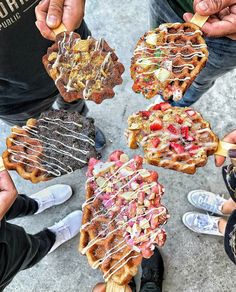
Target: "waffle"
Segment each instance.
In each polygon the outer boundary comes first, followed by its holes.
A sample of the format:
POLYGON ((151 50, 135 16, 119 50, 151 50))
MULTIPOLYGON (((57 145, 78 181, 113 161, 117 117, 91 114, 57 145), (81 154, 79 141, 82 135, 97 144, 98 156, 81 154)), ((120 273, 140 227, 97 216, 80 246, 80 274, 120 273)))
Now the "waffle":
POLYGON ((146 111, 141 111, 133 115, 128 118, 128 129, 126 133, 128 140, 128 144, 130 148, 134 149, 141 145, 144 151, 146 160, 150 164, 190 174, 195 173, 197 167, 205 166, 208 156, 213 154, 217 150, 218 144, 218 139, 215 134, 211 131, 209 123, 204 120, 200 113, 197 112, 190 108, 171 107, 169 103, 164 102, 155 105, 146 111))
POLYGON ((52 178, 71 173, 75 170, 81 168, 87 164, 88 160, 92 157, 96 157, 95 144, 95 129, 93 119, 83 117, 76 112, 75 113, 63 111, 52 110, 41 114, 38 120, 32 119, 28 120, 26 126, 20 127, 13 127, 11 131, 11 135, 6 139, 7 149, 3 154, 3 159, 6 169, 11 170, 16 170, 20 176, 35 183, 48 180, 52 178))
POLYGON ((87 175, 88 179, 86 185, 86 201, 83 206, 83 218, 82 223, 79 249, 82 254, 86 254, 91 267, 95 269, 99 267, 103 273, 105 281, 111 280, 120 285, 126 285, 137 272, 138 267, 143 257, 148 258, 153 254, 154 245, 163 246, 167 235, 161 226, 166 223, 168 216, 166 208, 160 203, 164 188, 157 181, 158 175, 156 172, 147 170, 142 168, 143 157, 137 156, 131 159, 121 151, 117 150, 110 155, 108 162, 104 163, 95 159, 90 159, 87 175))
POLYGON ((86 40, 81 40, 80 35, 74 32, 69 33, 64 32, 56 36, 56 42, 48 49, 47 53, 43 58, 43 63, 50 77, 54 80, 57 87, 64 100, 68 102, 72 102, 78 99, 92 100, 99 105, 104 99, 111 98, 115 95, 113 89, 114 86, 122 83, 122 79, 121 76, 124 71, 124 66, 118 62, 118 58, 114 52, 114 50, 110 48, 106 41, 102 39, 98 41, 91 37, 86 40))
POLYGON ((134 81, 133 90, 137 93, 142 93, 145 97, 149 99, 159 94, 166 100, 172 99, 176 101, 180 100, 188 88, 205 65, 208 57, 208 52, 206 44, 199 27, 191 23, 169 23, 160 25, 157 29, 147 32, 138 42, 131 63, 131 76, 134 81))

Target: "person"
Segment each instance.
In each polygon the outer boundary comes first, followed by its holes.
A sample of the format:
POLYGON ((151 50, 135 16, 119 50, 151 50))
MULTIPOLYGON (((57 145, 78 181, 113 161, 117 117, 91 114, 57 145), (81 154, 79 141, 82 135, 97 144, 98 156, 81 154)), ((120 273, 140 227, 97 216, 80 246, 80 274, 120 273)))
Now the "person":
MULTIPOLYGON (((52 40, 56 38, 52 30, 59 25, 61 20, 69 31, 76 30, 80 34, 82 39, 86 39, 91 33, 83 19, 85 2, 84 0, 43 0, 39 3, 32 0, 12 1, 2 0, 0 3, 0 41, 1 45, 0 52, 0 119, 10 125, 24 125, 27 120, 32 117, 37 118, 43 112, 49 110, 56 100, 56 108, 63 109, 69 111, 77 111, 86 116, 88 109, 83 99, 70 103, 65 102, 56 89, 54 81, 49 77, 42 63, 42 57, 47 52, 47 48, 52 45, 52 40)), ((106 140, 104 134, 96 127, 96 147, 99 152, 106 144, 106 140)))
POLYGON ((40 213, 49 208, 63 203, 69 199, 72 195, 72 190, 70 186, 60 184, 51 186, 34 194, 30 197, 25 195, 18 195, 14 184, 10 176, 6 170, 0 171, 0 291, 2 291, 12 280, 19 271, 27 269, 33 266, 49 253, 53 251, 61 245, 75 236, 79 233, 82 219, 82 211, 78 210, 71 213, 57 223, 33 235, 27 233, 22 227, 9 223, 8 220, 24 216, 35 215, 40 213))
MULTIPOLYGON (((157 248, 155 248, 154 253, 150 259, 143 259, 141 264, 142 268, 141 284, 139 292, 161 292, 162 290, 162 286, 164 270, 164 266, 163 259, 160 252, 157 248)), ((93 288, 93 292, 105 292, 106 290, 106 284, 104 283, 99 283, 93 288)), ((133 292, 137 291, 136 289, 136 285, 134 279, 132 279, 132 280, 129 284, 125 292, 133 292)))
MULTIPOLYGON (((206 214, 195 212, 188 212, 183 215, 183 224, 191 230, 198 233, 222 236, 224 236, 224 242, 225 250, 230 259, 236 264, 236 162, 236 149, 229 150, 229 155, 235 164, 231 164, 222 168, 222 174, 231 198, 227 200, 220 196, 204 190, 197 190, 191 191, 188 195, 188 199, 191 204, 197 208, 198 208, 220 216, 213 216, 206 214), (221 217, 229 216, 228 221, 221 217)), ((227 135, 223 140, 227 142, 236 144, 236 130, 227 135)), ((225 160, 222 156, 216 156, 216 166, 222 166, 225 160)))
POLYGON ((235 0, 169 0, 149 0, 149 16, 151 29, 158 27, 162 23, 184 22, 183 21, 189 22, 195 11, 202 15, 211 16, 202 28, 203 33, 204 33, 209 52, 209 56, 206 65, 186 92, 180 101, 171 101, 172 106, 190 106, 194 103, 205 93, 212 87, 217 79, 227 73, 236 68, 236 4, 235 0))

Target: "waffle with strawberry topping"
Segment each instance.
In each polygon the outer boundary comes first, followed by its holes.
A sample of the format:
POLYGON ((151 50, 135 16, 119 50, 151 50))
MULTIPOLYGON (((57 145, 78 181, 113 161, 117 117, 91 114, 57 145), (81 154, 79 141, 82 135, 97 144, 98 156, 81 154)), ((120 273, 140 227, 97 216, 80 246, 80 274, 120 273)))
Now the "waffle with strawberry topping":
POLYGON ((134 149, 141 145, 144 151, 146 160, 150 164, 190 174, 195 173, 197 167, 204 166, 207 162, 208 156, 213 154, 217 150, 218 144, 218 138, 212 131, 208 122, 204 120, 201 114, 190 108, 172 107, 169 103, 164 102, 156 104, 150 107, 149 110, 143 111, 134 114, 128 118, 128 129, 126 133, 128 140, 128 144, 130 148, 134 149))
POLYGON ((157 28, 144 34, 137 43, 131 63, 131 76, 134 81, 133 90, 137 93, 141 93, 148 99, 160 94, 166 100, 172 99, 176 101, 180 100, 187 89, 205 65, 208 57, 208 52, 206 43, 198 26, 191 23, 168 23, 161 25, 157 28))
POLYGON ((92 100, 99 105, 104 99, 111 98, 115 95, 113 88, 117 85, 121 84, 122 80, 121 76, 124 71, 124 66, 119 62, 114 50, 110 48, 106 41, 102 39, 98 40, 91 37, 85 40, 81 39, 79 34, 72 32, 64 32, 57 35, 55 44, 48 48, 47 54, 43 58, 43 63, 50 77, 54 80, 57 87, 64 100, 68 102, 72 102, 78 99, 92 100))
POLYGON ((166 208, 161 204, 161 200, 164 190, 163 186, 157 182, 158 176, 156 172, 147 170, 142 168, 143 159, 139 155, 131 159, 123 152, 116 149, 109 157, 108 162, 103 162, 92 158, 89 162, 87 175, 88 179, 86 185, 86 201, 83 206, 83 218, 82 223, 79 249, 82 254, 86 254, 90 265, 93 269, 100 268, 103 273, 105 281, 112 280, 119 285, 126 285, 137 272, 140 263, 143 257, 148 258, 152 255, 155 245, 162 246, 166 239, 166 234, 162 226, 167 221, 168 215, 166 208))
POLYGON ((6 139, 7 149, 2 155, 5 167, 9 170, 16 170, 20 176, 34 183, 48 180, 66 174, 70 174, 75 170, 84 167, 91 157, 96 157, 97 155, 95 148, 95 128, 93 119, 84 117, 77 112, 68 112, 61 110, 51 110, 41 114, 38 119, 29 119, 24 127, 19 127, 16 126, 12 128, 10 136, 6 139))

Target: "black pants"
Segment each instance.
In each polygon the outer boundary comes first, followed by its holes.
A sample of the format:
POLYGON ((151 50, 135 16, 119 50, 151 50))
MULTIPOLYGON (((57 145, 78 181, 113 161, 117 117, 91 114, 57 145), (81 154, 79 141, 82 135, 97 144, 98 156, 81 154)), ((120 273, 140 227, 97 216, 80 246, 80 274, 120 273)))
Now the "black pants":
MULTIPOLYGON (((230 259, 232 260, 235 265, 236 263, 236 210, 234 210, 228 220, 226 227, 224 241, 225 250, 230 259)), ((222 172, 225 183, 230 195, 234 202, 236 202, 236 168, 232 165, 227 166, 222 168, 222 172)))
POLYGON ((7 222, 7 220, 13 219, 15 218, 34 214, 38 209, 38 205, 36 201, 24 195, 19 195, 18 197, 6 215, 0 223, 0 291, 2 291, 12 280, 16 274, 20 271, 31 267, 37 263, 46 255, 53 245, 55 241, 55 234, 46 229, 34 235, 29 234, 21 227, 7 222))

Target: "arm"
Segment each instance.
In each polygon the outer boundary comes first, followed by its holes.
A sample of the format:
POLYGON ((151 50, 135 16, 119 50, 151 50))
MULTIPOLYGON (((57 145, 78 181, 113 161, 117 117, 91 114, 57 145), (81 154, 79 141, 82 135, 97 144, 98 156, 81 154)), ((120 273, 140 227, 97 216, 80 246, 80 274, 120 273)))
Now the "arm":
POLYGON ((15 200, 17 196, 17 191, 13 182, 9 174, 6 170, 4 170, 0 172, 0 220, 2 220, 2 219, 15 200))
POLYGON ((36 7, 35 11, 36 17, 36 21, 35 23, 40 32, 42 36, 48 39, 53 40, 55 39, 55 35, 52 30, 56 28, 62 23, 64 24, 68 31, 72 31, 79 27, 83 19, 84 15, 85 4, 85 0, 42 0, 36 7))
MULTIPOLYGON (((234 130, 223 138, 223 141, 228 142, 234 144, 236 144, 236 130, 234 130)), ((225 161, 225 157, 221 156, 215 155, 215 163, 217 167, 219 167, 223 165, 225 161)), ((229 150, 229 154, 231 158, 235 158, 235 150, 229 150)))
MULTIPOLYGON (((211 37, 227 37, 233 40, 236 40, 236 0, 194 0, 194 10, 200 14, 206 16, 211 16, 202 28, 202 30, 206 36, 211 37)), ((190 21, 193 15, 190 13, 184 13, 184 21, 190 21)))

